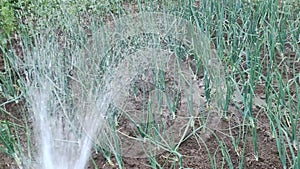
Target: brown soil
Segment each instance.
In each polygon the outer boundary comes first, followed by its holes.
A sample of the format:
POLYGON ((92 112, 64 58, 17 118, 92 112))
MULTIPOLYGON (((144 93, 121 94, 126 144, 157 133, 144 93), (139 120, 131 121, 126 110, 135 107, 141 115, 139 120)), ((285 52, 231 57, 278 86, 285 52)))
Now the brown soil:
MULTIPOLYGON (((203 131, 198 131, 189 137, 179 146, 178 153, 180 153, 182 157, 182 166, 186 168, 197 168, 201 169, 212 168, 210 163, 215 163, 217 168, 221 168, 224 164, 224 168, 229 168, 228 164, 225 160, 218 140, 223 142, 223 146, 226 146, 233 166, 235 168, 239 168, 242 166, 245 168, 258 168, 256 169, 264 168, 269 169, 282 168, 277 149, 275 139, 272 138, 269 127, 269 121, 263 112, 257 114, 258 120, 257 141, 259 158, 255 159, 251 132, 246 133, 246 130, 242 130, 242 124, 243 118, 236 113, 230 112, 231 116, 230 120, 221 119, 218 124, 218 127, 210 129, 212 133, 208 138, 200 137, 203 136, 203 131), (232 140, 233 139, 227 136, 231 135, 237 140, 239 136, 244 138, 234 147, 232 140), (208 153, 212 157, 213 161, 210 161, 208 153)), ((178 156, 175 155, 169 152, 164 152, 164 153, 153 157, 162 168, 180 168, 178 156)), ((123 157, 124 167, 127 168, 151 168, 151 158, 133 158, 123 157)), ((117 165, 116 160, 113 156, 111 165, 103 156, 94 154, 93 157, 97 164, 101 168, 118 168, 117 165)), ((93 168, 90 164, 89 168, 93 168)))

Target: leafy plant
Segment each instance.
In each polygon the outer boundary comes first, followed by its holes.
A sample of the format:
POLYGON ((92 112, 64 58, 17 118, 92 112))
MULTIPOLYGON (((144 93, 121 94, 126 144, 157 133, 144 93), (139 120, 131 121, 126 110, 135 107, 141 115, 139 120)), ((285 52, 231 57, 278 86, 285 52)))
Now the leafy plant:
POLYGON ((16 23, 16 19, 14 10, 12 2, 9 0, 4 0, 0 1, 0 42, 1 46, 4 45, 6 45, 9 39, 11 33, 17 28, 16 23))

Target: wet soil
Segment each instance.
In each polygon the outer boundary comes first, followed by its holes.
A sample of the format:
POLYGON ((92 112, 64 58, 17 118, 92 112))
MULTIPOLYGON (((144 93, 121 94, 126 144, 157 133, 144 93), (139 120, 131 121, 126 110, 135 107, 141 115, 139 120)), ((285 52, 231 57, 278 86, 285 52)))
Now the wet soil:
MULTIPOLYGON (((217 128, 211 128, 211 135, 207 138, 202 138, 203 134, 201 130, 188 137, 185 141, 181 143, 178 149, 178 153, 180 153, 182 162, 180 167, 180 160, 177 155, 169 152, 165 152, 162 154, 152 157, 159 163, 155 167, 160 166, 164 168, 178 168, 182 167, 189 168, 197 168, 201 169, 212 168, 212 163, 218 168, 229 168, 228 163, 224 158, 225 155, 230 156, 231 164, 234 168, 265 168, 267 169, 282 168, 282 167, 277 148, 275 139, 272 137, 269 126, 269 121, 265 114, 262 112, 257 116, 258 118, 257 142, 258 146, 258 159, 255 158, 254 152, 254 148, 251 131, 242 129, 242 125, 243 117, 235 114, 232 111, 230 120, 224 119, 220 120, 217 128), (227 148, 228 152, 223 152, 221 145, 227 148), (234 137, 236 143, 235 147, 233 144, 233 140, 234 137), (219 144, 221 140, 223 144, 219 144), (228 136, 231 134, 232 138, 228 136), (241 137, 241 140, 237 140, 241 137)), ((123 157, 124 167, 126 168, 153 168, 153 166, 151 167, 151 158, 133 158, 123 157)), ((94 154, 93 156, 97 164, 101 168, 117 168, 116 158, 112 157, 112 163, 109 164, 107 160, 101 155, 94 154)), ((93 168, 91 165, 89 168, 93 168)))

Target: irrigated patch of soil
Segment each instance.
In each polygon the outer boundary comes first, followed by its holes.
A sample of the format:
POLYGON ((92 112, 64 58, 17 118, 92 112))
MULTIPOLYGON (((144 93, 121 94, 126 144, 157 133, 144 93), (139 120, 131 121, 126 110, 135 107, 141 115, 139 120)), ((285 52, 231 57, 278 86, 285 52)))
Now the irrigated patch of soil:
MULTIPOLYGON (((243 119, 242 116, 236 115, 232 111, 230 120, 221 119, 217 128, 212 128, 211 130, 212 134, 207 138, 201 138, 202 132, 201 130, 190 137, 180 145, 178 151, 182 156, 182 166, 186 168, 197 168, 202 169, 211 168, 212 163, 216 165, 218 169, 222 166, 229 169, 228 164, 224 157, 225 153, 229 156, 232 164, 234 168, 238 168, 242 166, 250 169, 255 168, 259 169, 260 168, 272 169, 277 168, 282 168, 277 149, 275 139, 272 138, 269 127, 269 121, 263 112, 258 116, 257 145, 258 143, 258 159, 255 158, 251 131, 242 130, 242 123, 243 119), (238 147, 234 147, 232 138, 228 136, 231 135, 237 140, 241 136, 241 141, 237 143, 238 147), (226 152, 222 152, 222 147, 219 141, 222 141, 222 146, 226 146, 228 151, 226 152)), ((179 163, 179 157, 169 152, 164 153, 154 157, 162 168, 180 168, 179 163)), ((124 157, 123 160, 125 168, 151 168, 151 162, 150 158, 132 158, 124 157)), ((95 155, 94 153, 94 158, 98 165, 104 168, 117 168, 116 158, 112 157, 112 164, 109 164, 101 154, 95 155)))

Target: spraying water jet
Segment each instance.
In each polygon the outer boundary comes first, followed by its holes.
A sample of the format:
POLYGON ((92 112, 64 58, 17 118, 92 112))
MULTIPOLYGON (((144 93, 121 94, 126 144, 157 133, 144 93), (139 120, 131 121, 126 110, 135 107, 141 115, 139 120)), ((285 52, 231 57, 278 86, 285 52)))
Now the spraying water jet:
MULTIPOLYGON (((129 146, 139 144, 123 138, 123 144, 115 145, 116 141, 109 140, 110 131, 107 119, 110 115, 110 106, 122 107, 129 93, 133 79, 140 74, 142 70, 155 68, 167 72, 172 69, 173 75, 178 77, 178 90, 184 92, 187 99, 191 94, 195 104, 202 102, 198 87, 190 81, 196 76, 190 69, 187 64, 183 64, 186 68, 182 69, 182 63, 188 56, 189 52, 193 53, 196 64, 202 63, 207 71, 211 84, 210 88, 214 89, 214 95, 211 99, 218 109, 222 109, 223 99, 222 91, 224 86, 220 85, 222 80, 219 69, 214 69, 215 66, 220 66, 218 59, 212 57, 208 41, 202 33, 190 23, 184 19, 169 14, 156 12, 145 12, 126 16, 107 24, 97 32, 93 32, 93 43, 74 44, 68 49, 61 49, 60 39, 54 36, 38 37, 41 43, 27 51, 25 62, 27 98, 34 118, 33 124, 38 148, 36 155, 36 168, 53 169, 84 169, 87 164, 93 144, 109 147, 116 155, 125 155, 136 158, 140 152, 129 153, 129 146), (212 67, 211 61, 217 64, 212 67), (88 50, 79 46, 87 46, 88 50), (192 95, 190 89, 195 91, 192 95), (185 48, 189 50, 184 52, 185 48)), ((173 109, 172 114, 176 125, 170 128, 167 133, 159 138, 161 140, 175 133, 178 128, 186 122, 179 119, 189 114, 185 114, 187 110, 175 113, 177 108, 170 104, 173 109)), ((173 143, 180 141, 188 133, 180 133, 173 143)), ((152 146, 154 141, 150 139, 150 143, 145 144, 152 146)), ((168 98, 162 101, 167 106, 168 98)), ((160 146, 163 150, 165 147, 160 146)))

